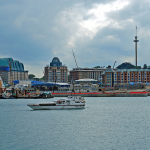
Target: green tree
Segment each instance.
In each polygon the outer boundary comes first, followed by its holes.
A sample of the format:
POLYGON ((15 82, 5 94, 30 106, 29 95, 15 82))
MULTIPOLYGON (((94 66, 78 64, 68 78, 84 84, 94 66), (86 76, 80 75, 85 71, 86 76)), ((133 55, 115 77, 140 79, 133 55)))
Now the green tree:
POLYGON ((40 77, 40 81, 44 81, 45 80, 45 76, 44 75, 41 79, 40 77))
POLYGON ((93 68, 100 68, 100 66, 96 66, 93 68))
POLYGON ((30 74, 29 73, 28 78, 31 79, 35 78, 35 75, 34 74, 30 74))

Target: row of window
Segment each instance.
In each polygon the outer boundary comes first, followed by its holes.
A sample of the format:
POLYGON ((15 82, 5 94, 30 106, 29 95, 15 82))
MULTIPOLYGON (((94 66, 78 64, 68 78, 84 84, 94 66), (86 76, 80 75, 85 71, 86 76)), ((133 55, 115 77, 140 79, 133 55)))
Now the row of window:
POLYGON ((119 86, 115 85, 115 87, 141 87, 141 85, 117 85, 119 86))
MULTIPOLYGON (((132 72, 132 75, 139 75, 137 74, 142 75, 147 75, 145 74, 149 75, 149 71, 148 73, 137 73, 133 74, 132 72)), ((118 74, 114 74, 116 75, 114 76, 119 75, 117 76, 122 75, 127 75, 122 73, 120 74, 119 72, 118 74)), ((130 75, 130 73, 127 74, 130 75)))

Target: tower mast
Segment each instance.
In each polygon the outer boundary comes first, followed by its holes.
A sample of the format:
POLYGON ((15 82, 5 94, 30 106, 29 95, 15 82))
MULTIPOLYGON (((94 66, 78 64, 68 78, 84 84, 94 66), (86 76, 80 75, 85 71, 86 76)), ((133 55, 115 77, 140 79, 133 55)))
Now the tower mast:
POLYGON ((137 25, 136 28, 136 34, 134 42, 135 42, 135 65, 137 68, 137 42, 139 42, 139 40, 137 40, 137 25))

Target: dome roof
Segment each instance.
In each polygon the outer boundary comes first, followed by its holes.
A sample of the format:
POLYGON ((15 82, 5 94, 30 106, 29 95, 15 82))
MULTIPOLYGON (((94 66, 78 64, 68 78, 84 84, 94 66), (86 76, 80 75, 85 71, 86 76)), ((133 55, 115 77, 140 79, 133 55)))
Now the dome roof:
POLYGON ((58 58, 56 57, 55 56, 50 64, 50 66, 58 67, 62 66, 62 64, 58 58))
POLYGON ((136 67, 134 65, 128 62, 125 62, 116 67, 118 69, 134 69, 136 67))
POLYGON ((2 67, 6 66, 4 67, 9 67, 9 63, 8 59, 0 58, 0 66, 2 67))

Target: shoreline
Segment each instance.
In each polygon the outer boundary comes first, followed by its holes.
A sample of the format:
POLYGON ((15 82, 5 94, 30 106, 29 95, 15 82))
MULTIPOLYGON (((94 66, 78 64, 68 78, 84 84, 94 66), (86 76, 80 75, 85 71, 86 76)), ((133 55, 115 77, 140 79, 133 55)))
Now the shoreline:
POLYGON ((91 97, 145 97, 150 96, 150 93, 148 92, 116 92, 102 93, 94 92, 92 93, 51 93, 53 97, 63 97, 72 96, 76 96, 91 97))

